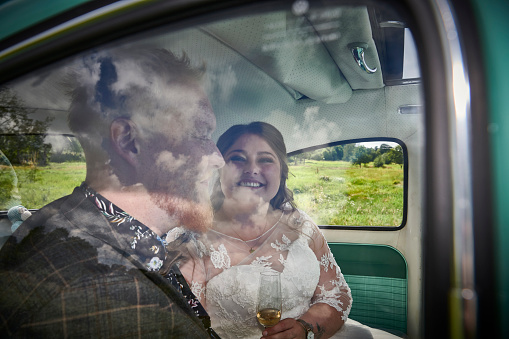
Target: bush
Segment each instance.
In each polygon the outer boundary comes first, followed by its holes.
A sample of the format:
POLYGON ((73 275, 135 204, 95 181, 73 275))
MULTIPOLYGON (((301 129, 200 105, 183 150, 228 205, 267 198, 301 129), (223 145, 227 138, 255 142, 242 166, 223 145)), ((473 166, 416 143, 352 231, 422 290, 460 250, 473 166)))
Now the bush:
POLYGON ((323 157, 324 156, 320 153, 316 153, 318 154, 314 154, 311 156, 311 160, 315 160, 319 161, 324 160, 323 157))
POLYGON ((383 156, 380 155, 378 156, 374 159, 374 167, 378 168, 382 167, 383 169, 384 165, 383 156))

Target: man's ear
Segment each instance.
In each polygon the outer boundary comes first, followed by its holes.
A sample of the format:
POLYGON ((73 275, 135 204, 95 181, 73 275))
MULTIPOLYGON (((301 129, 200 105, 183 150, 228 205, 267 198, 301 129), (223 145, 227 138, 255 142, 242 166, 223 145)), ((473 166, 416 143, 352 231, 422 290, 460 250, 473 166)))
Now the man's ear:
POLYGON ((113 149, 125 160, 132 165, 136 167, 139 150, 137 136, 138 138, 136 125, 130 120, 125 118, 116 118, 112 123, 110 129, 110 136, 113 149))

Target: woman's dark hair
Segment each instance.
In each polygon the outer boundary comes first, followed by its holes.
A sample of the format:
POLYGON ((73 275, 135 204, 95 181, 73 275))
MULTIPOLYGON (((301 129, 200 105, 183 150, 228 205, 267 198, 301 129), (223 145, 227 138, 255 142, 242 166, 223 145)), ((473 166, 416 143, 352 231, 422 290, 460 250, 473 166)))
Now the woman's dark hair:
MULTIPOLYGON (((219 137, 217 144, 219 150, 223 156, 227 150, 242 136, 246 134, 256 135, 265 140, 274 151, 279 160, 281 166, 280 185, 277 193, 270 201, 271 206, 275 209, 280 209, 285 203, 289 203, 294 210, 296 207, 292 191, 285 186, 289 171, 286 154, 286 148, 282 134, 273 126, 267 123, 258 121, 245 125, 235 125, 231 127, 219 137)), ((211 199, 215 211, 219 210, 224 200, 224 195, 221 189, 219 179, 215 184, 211 199)))

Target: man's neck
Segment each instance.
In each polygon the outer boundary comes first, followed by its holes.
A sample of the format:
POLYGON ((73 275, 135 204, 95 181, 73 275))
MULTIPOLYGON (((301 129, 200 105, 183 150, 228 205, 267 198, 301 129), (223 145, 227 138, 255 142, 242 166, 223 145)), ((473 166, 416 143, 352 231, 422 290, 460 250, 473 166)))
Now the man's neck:
POLYGON ((134 186, 124 187, 122 189, 110 188, 96 189, 92 186, 89 186, 114 204, 145 225, 155 233, 160 236, 166 233, 174 227, 179 226, 179 222, 176 218, 169 216, 167 212, 158 207, 152 200, 150 194, 146 191, 142 185, 132 185, 134 186))

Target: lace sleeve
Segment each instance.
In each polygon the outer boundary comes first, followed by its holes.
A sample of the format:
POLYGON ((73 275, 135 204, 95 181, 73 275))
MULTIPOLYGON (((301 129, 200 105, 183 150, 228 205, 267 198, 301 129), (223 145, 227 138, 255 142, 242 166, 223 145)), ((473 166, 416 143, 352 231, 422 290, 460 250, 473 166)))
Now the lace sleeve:
POLYGON ((191 290, 198 300, 205 306, 205 293, 206 279, 204 257, 206 253, 203 243, 196 239, 193 243, 188 244, 187 249, 187 259, 178 266, 180 270, 189 285, 191 290))
POLYGON ((352 304, 352 299, 351 292, 337 263, 321 231, 309 217, 303 213, 304 219, 302 231, 310 237, 310 246, 314 252, 320 264, 320 276, 318 284, 311 302, 311 306, 318 303, 324 303, 334 308, 341 313, 344 321, 348 318, 352 304))

